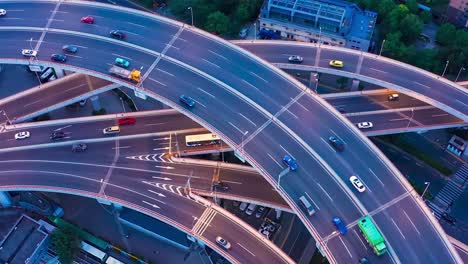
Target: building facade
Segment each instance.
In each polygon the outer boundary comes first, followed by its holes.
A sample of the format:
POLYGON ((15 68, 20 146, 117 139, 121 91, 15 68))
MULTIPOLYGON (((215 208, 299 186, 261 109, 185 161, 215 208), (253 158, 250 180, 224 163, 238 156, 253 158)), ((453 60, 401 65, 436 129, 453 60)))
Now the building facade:
POLYGON ((265 0, 260 12, 260 30, 267 30, 272 31, 280 35, 284 39, 315 43, 319 42, 330 45, 346 47, 359 50, 368 51, 370 46, 377 18, 377 13, 370 11, 360 9, 356 4, 340 0, 265 0))
POLYGON ((447 12, 447 17, 450 22, 458 27, 468 29, 468 0, 450 0, 449 7, 448 5, 447 12))

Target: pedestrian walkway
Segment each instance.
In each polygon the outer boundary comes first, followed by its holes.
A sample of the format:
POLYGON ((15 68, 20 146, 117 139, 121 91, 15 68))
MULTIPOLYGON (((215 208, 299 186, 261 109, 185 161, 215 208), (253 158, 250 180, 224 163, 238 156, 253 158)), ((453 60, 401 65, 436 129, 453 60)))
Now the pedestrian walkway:
POLYGON ((451 177, 451 179, 435 197, 432 201, 428 204, 433 212, 435 217, 440 220, 442 214, 448 211, 453 204, 460 196, 466 187, 468 180, 468 165, 465 164, 459 168, 457 172, 451 177))

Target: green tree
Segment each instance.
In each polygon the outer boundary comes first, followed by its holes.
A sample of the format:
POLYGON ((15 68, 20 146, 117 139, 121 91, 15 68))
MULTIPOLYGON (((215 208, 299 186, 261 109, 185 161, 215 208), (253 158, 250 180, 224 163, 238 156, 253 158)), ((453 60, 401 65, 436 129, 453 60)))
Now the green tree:
POLYGON ((396 7, 394 0, 380 0, 377 7, 377 11, 382 18, 386 18, 391 11, 396 7))
POLYGON ((433 71, 435 66, 438 59, 437 57, 438 53, 439 52, 435 49, 425 49, 418 51, 418 52, 413 61, 415 65, 416 66, 429 71, 433 71))
POLYGON ((205 29, 213 33, 219 34, 223 34, 227 32, 229 28, 229 19, 226 15, 219 11, 216 11, 207 16, 207 20, 205 25, 205 29))
POLYGON ((439 27, 437 31, 436 36, 436 41, 445 46, 447 46, 453 44, 456 36, 456 29, 454 25, 447 23, 446 23, 439 27))
POLYGON ((415 41, 421 33, 423 28, 423 24, 417 15, 411 14, 409 14, 402 19, 399 27, 402 34, 402 38, 405 43, 411 43, 415 41))
POLYGON ((425 24, 429 24, 432 20, 432 14, 428 11, 423 11, 420 13, 420 17, 423 23, 425 24))
POLYGON ((411 13, 413 14, 417 14, 419 10, 418 2, 415 0, 406 0, 406 4, 405 4, 408 8, 411 13))
POLYGON ((400 26, 400 22, 409 14, 409 12, 408 8, 404 5, 401 4, 391 10, 387 17, 385 21, 387 28, 384 28, 389 32, 393 32, 398 31, 400 26))
POLYGON ((51 236, 52 242, 56 250, 58 256, 61 263, 68 264, 72 263, 74 255, 78 251, 79 245, 79 240, 77 235, 74 230, 68 227, 60 228, 55 229, 51 236))
POLYGON ((344 89, 348 82, 348 78, 344 77, 339 77, 336 81, 336 83, 339 85, 339 89, 344 89))
POLYGON ((403 43, 401 39, 402 35, 400 31, 398 31, 387 34, 385 39, 386 39, 385 45, 383 53, 392 58, 399 60, 405 57, 407 49, 406 45, 403 43))

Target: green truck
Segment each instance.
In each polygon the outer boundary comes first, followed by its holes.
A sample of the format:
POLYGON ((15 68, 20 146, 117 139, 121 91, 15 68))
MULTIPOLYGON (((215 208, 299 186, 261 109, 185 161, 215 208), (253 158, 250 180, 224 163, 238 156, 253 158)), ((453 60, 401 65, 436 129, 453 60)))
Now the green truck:
POLYGON ((387 248, 385 244, 385 240, 372 221, 369 216, 366 216, 359 219, 358 224, 360 230, 364 236, 364 237, 368 243, 373 249, 374 250, 375 254, 379 256, 383 254, 387 251, 387 248))

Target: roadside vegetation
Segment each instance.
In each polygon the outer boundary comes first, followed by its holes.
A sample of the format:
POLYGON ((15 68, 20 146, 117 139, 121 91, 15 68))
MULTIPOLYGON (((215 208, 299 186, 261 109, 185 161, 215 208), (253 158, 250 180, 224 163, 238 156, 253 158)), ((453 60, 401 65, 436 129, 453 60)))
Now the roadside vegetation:
POLYGON ((79 239, 77 235, 72 228, 62 227, 64 228, 57 228, 52 234, 51 239, 61 263, 66 264, 71 264, 76 253, 79 249, 79 239))

